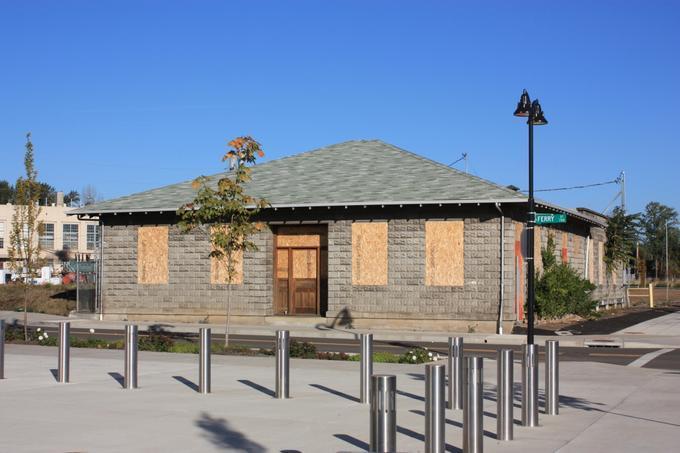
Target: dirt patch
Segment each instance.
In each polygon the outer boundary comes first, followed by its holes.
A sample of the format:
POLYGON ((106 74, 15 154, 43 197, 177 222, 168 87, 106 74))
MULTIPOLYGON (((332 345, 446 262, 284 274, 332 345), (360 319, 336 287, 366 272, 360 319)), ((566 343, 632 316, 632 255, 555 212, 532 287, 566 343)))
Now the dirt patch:
MULTIPOLYGON (((76 285, 40 285, 28 287, 28 311, 30 312, 50 314, 64 316, 68 316, 69 312, 75 309, 76 305, 76 285)), ((0 286, 0 310, 15 311, 23 311, 25 287, 21 285, 10 284, 0 286)))
MULTIPOLYGON (((651 309, 647 307, 634 307, 601 312, 601 318, 589 320, 571 316, 560 320, 540 321, 535 324, 535 334, 540 335, 555 335, 555 331, 569 332, 573 335, 607 335, 627 328, 642 322, 662 316, 673 312, 680 311, 680 304, 672 304, 672 305, 651 309)), ((522 334, 526 333, 526 326, 518 326, 513 329, 513 334, 522 334)))

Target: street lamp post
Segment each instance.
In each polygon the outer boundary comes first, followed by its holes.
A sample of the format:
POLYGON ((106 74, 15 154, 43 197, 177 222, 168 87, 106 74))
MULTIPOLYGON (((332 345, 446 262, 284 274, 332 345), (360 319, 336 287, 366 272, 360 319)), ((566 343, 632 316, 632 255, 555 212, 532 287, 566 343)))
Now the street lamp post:
POLYGON ((534 344, 534 308, 535 304, 534 283, 535 268, 534 257, 535 253, 534 246, 535 211, 533 178, 533 131, 534 125, 546 125, 547 121, 544 116, 538 100, 531 101, 529 97, 528 92, 524 90, 519 101, 516 109, 514 115, 520 117, 527 117, 527 121, 529 134, 529 151, 528 174, 529 182, 528 205, 527 232, 528 289, 527 294, 528 298, 527 303, 527 344, 534 344))

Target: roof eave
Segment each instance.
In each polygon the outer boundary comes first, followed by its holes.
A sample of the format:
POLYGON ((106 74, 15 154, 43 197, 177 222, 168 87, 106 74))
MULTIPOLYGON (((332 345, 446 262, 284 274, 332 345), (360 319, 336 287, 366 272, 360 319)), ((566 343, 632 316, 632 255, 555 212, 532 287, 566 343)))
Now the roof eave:
MULTIPOLYGON (((434 205, 492 204, 499 203, 523 203, 527 200, 523 198, 510 198, 508 199, 479 199, 447 200, 419 200, 397 201, 372 201, 350 202, 314 203, 282 203, 272 204, 267 207, 271 208, 280 209, 291 208, 308 208, 374 206, 411 206, 434 205)), ((169 208, 148 208, 140 209, 136 208, 124 209, 88 209, 80 208, 68 213, 68 215, 93 215, 110 214, 176 212, 178 208, 169 208)))

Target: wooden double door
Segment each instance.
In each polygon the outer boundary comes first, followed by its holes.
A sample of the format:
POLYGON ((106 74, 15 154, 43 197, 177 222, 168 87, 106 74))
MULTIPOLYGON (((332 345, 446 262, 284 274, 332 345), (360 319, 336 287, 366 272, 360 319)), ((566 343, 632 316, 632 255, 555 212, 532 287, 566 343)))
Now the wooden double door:
POLYGON ((276 237, 275 268, 275 289, 274 312, 278 315, 320 315, 321 299, 324 293, 322 286, 325 282, 325 250, 322 232, 303 227, 281 228, 276 237))

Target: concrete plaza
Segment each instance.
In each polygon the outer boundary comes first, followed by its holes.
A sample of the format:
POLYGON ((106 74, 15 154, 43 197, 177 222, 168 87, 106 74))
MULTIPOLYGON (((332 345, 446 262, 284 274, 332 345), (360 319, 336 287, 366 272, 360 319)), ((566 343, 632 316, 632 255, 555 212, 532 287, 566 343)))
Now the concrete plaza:
MULTIPOLYGON (((212 394, 202 396, 195 391, 199 364, 197 355, 140 352, 139 390, 123 390, 120 383, 123 364, 123 351, 71 349, 71 384, 58 384, 52 374, 57 362, 57 349, 51 347, 6 345, 5 380, 0 382, 0 452, 58 452, 183 451, 312 452, 363 451, 368 448, 368 406, 358 404, 359 363, 292 359, 291 363, 291 400, 272 399, 274 384, 274 357, 213 356, 212 394)), ((680 434, 680 373, 596 363, 567 362, 561 364, 561 415, 549 417, 541 414, 539 428, 524 428, 515 423, 515 440, 505 443, 496 441, 495 396, 496 363, 485 359, 484 446, 487 452, 675 451, 680 434)), ((424 451, 424 400, 423 365, 375 364, 374 372, 397 374, 398 449, 410 452, 424 451)), ((462 412, 447 410, 446 441, 450 452, 462 448, 462 412)), ((519 420, 519 384, 520 370, 518 362, 515 367, 516 404, 515 419, 519 420)))

